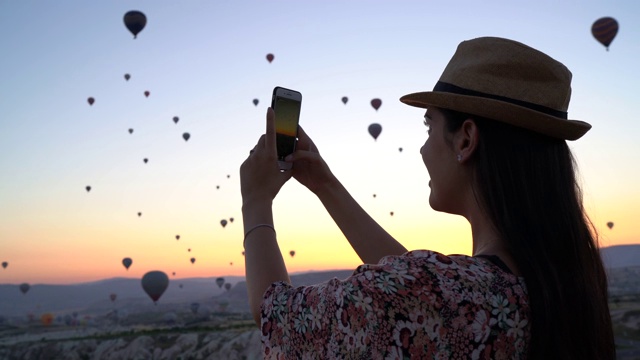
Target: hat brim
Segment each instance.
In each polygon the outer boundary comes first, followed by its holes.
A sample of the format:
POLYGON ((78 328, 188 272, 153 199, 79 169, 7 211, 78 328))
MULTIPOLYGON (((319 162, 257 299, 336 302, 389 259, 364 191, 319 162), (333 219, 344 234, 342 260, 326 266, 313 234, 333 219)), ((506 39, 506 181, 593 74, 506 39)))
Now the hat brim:
POLYGON ((427 108, 431 106, 448 109, 496 120, 556 138, 568 140, 576 140, 583 136, 592 126, 588 123, 578 120, 569 120, 556 117, 518 105, 494 99, 442 92, 420 92, 401 96, 400 101, 408 105, 421 108, 427 108))

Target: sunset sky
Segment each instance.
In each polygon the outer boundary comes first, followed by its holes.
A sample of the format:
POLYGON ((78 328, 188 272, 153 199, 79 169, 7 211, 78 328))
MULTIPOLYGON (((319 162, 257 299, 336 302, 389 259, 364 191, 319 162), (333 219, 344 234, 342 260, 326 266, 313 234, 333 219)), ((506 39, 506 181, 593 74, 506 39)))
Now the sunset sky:
MULTIPOLYGON (((565 64, 573 73, 573 92, 568 118, 590 122, 594 128, 572 146, 580 166, 586 209, 601 234, 601 246, 640 243, 640 230, 636 218, 640 213, 640 121, 636 118, 640 76, 640 4, 636 1, 304 1, 62 1, 0 1, 0 260, 10 264, 0 271, 0 283, 65 284, 115 277, 139 277, 150 269, 176 273, 176 278, 244 275, 239 167, 264 130, 264 118, 273 87, 282 86, 300 91, 303 95, 301 124, 315 141, 329 166, 365 209, 407 248, 469 254, 471 246, 469 226, 463 218, 435 212, 428 206, 428 175, 418 151, 426 139, 422 110, 406 106, 397 100, 406 93, 431 90, 460 41, 483 36, 508 37, 539 49, 565 64), (603 16, 616 17, 621 29, 608 51, 591 36, 591 23, 603 16), (147 15, 147 25, 135 40, 122 22, 125 12, 138 9, 147 15), (366 131, 371 122, 383 125, 377 142, 366 131), (377 111, 369 104, 372 98, 380 98, 383 104, 377 111), (130 256, 134 263, 127 272, 120 261, 130 256), (267 53, 275 55, 271 64, 266 59, 267 53), (91 107, 86 98, 96 98, 91 107), (221 219, 230 221, 223 229, 221 219)), ((275 225, 289 272, 354 268, 361 263, 318 200, 294 180, 285 185, 274 204, 275 225)))

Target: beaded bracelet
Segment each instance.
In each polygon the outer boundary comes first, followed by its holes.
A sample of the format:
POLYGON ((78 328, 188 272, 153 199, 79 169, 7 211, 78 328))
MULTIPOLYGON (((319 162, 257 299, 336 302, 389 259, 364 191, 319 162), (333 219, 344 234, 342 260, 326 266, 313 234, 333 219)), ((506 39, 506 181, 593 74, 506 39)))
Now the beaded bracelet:
POLYGON ((276 231, 273 225, 264 223, 262 224, 258 224, 253 227, 246 232, 244 236, 243 244, 243 248, 247 237, 249 234, 258 228, 263 227, 267 227, 273 230, 275 234, 276 231))

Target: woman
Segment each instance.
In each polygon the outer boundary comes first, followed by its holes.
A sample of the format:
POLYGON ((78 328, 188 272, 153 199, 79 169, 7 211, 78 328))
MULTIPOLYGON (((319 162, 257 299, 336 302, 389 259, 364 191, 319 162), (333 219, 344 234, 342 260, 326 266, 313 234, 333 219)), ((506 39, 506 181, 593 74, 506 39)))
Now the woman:
POLYGON ((578 139, 592 127, 585 122, 567 119, 571 74, 565 66, 537 50, 511 40, 487 37, 462 42, 432 91, 406 95, 400 100, 409 105, 427 109, 424 120, 430 134, 420 152, 431 179, 429 203, 434 210, 465 216, 472 228, 473 256, 449 255, 423 250, 408 252, 365 213, 331 172, 308 135, 300 128, 298 150, 287 160, 293 163, 293 171, 280 173, 276 161, 273 110, 267 112, 267 130, 241 168, 247 282, 250 304, 256 321, 262 331, 265 356, 276 358, 364 358, 368 359, 453 358, 615 359, 615 350, 607 299, 607 284, 594 232, 582 206, 580 189, 576 182, 574 161, 566 141, 578 139), (291 288, 274 230, 270 203, 291 175, 317 195, 364 263, 350 278, 307 287, 291 288))

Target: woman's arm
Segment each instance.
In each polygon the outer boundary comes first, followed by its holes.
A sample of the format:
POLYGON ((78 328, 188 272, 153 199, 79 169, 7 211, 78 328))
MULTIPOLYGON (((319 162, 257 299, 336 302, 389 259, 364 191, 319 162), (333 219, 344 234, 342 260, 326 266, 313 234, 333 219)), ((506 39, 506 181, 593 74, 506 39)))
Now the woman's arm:
POLYGON ((379 225, 355 200, 333 174, 320 155, 316 146, 300 126, 298 133, 299 140, 296 152, 286 160, 294 163, 292 172, 294 177, 302 184, 316 194, 363 262, 375 264, 383 257, 389 255, 400 255, 408 250, 398 242, 379 225))
POLYGON ((291 171, 281 172, 277 162, 277 157, 274 112, 269 108, 267 112, 267 127, 266 134, 262 136, 248 157, 240 167, 241 190, 243 202, 242 211, 245 236, 244 240, 245 252, 245 270, 250 307, 255 321, 260 327, 260 309, 263 295, 266 290, 273 282, 280 281, 290 282, 283 258, 277 243, 275 231, 273 227, 272 202, 283 185, 291 176, 291 171))

